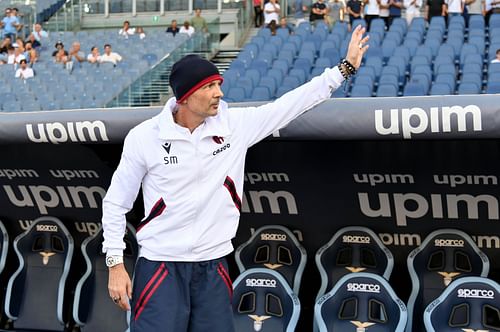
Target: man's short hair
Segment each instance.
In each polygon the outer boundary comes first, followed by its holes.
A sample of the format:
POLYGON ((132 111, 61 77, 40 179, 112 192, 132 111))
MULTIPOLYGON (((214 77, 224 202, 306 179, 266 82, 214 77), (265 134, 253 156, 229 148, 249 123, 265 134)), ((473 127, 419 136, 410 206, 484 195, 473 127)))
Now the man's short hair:
POLYGON ((127 20, 126 20, 122 23, 126 24, 125 23, 129 24, 131 23, 127 20))
POLYGON ((20 61, 20 65, 21 64, 25 63, 26 65, 27 61, 26 59, 21 59, 20 61))
POLYGON ((111 48, 111 45, 109 44, 104 44, 104 48, 109 47, 111 48))
POLYGON ((90 50, 92 53, 93 49, 97 48, 97 46, 96 46, 92 46, 90 50))
POLYGON ((497 49, 496 54, 499 54, 500 53, 500 49, 497 49))

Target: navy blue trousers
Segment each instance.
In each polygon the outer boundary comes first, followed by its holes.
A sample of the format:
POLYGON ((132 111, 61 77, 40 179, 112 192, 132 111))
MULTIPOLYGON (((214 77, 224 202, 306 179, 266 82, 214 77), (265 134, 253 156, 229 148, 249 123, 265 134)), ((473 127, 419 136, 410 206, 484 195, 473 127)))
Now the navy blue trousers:
POLYGON ((136 264, 133 289, 132 304, 132 311, 130 325, 130 332, 206 332, 210 331, 225 332, 234 332, 233 316, 231 303, 232 297, 232 284, 228 273, 227 264, 225 258, 202 262, 167 262, 151 261, 141 257, 136 264))

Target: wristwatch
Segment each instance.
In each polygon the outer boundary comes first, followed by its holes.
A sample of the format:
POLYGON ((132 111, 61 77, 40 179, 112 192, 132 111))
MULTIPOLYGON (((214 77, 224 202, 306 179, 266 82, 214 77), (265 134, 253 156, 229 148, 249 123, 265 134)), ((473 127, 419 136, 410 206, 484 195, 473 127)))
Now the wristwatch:
POLYGON ((123 262, 123 257, 121 256, 106 256, 106 266, 109 267, 113 267, 119 264, 122 264, 123 262))

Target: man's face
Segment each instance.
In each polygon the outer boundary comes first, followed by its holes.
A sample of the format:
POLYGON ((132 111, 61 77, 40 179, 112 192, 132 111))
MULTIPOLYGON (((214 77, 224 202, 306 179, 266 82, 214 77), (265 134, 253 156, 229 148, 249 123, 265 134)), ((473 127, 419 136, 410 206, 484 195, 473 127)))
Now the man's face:
POLYGON ((74 43, 73 46, 74 51, 78 52, 79 50, 80 52, 80 44, 78 43, 74 43))
POLYGON ((11 15, 11 11, 9 10, 5 10, 5 17, 9 17, 11 15))
POLYGON ((195 11, 195 15, 199 17, 201 14, 201 10, 200 9, 196 9, 195 11))
POLYGON ((202 86, 186 99, 185 104, 189 112, 197 117, 206 118, 210 116, 214 116, 217 114, 220 100, 223 95, 221 88, 221 80, 217 80, 208 83, 202 86))
POLYGON ((23 70, 27 68, 27 64, 26 61, 22 61, 20 65, 20 66, 23 70))
POLYGON ((25 48, 28 52, 29 51, 32 49, 32 44, 31 43, 27 43, 25 46, 25 48))
POLYGON ((35 30, 36 32, 40 32, 42 29, 41 25, 39 24, 35 24, 35 30))
POLYGON ((286 27, 287 23, 286 24, 286 19, 282 18, 281 20, 280 18, 280 24, 282 27, 286 27))
POLYGON ((110 46, 106 46, 104 50, 107 55, 109 55, 111 52, 111 47, 110 46))
POLYGON ((500 52, 497 52, 496 55, 496 57, 499 61, 500 59, 500 52))
POLYGON ((173 27, 171 28, 176 28, 177 26, 177 21, 172 21, 171 26, 173 27))

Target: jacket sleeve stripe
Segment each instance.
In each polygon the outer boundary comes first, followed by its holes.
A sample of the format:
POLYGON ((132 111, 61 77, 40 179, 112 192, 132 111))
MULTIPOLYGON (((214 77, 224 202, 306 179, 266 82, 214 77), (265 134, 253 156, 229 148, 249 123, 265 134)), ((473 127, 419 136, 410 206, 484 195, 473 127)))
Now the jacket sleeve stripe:
POLYGON ((235 185, 232 179, 228 176, 227 176, 224 182, 224 186, 226 187, 229 192, 236 207, 239 211, 241 211, 241 207, 242 205, 241 200, 237 193, 235 185))
POLYGON ((141 230, 144 226, 157 217, 163 213, 166 207, 166 205, 164 202, 163 198, 160 198, 155 204, 151 210, 147 218, 140 222, 137 228, 137 232, 141 230))

